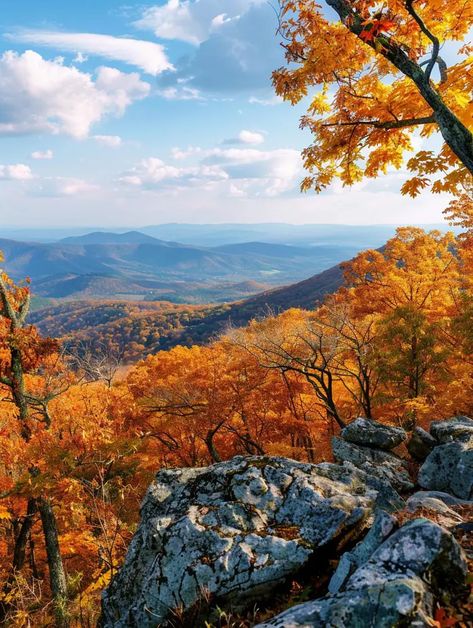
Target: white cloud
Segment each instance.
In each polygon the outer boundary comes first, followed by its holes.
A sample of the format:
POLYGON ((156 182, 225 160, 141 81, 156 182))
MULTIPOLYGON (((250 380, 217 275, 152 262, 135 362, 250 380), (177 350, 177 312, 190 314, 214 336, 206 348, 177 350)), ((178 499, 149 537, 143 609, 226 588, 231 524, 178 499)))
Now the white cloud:
POLYGON ((258 104, 262 106, 273 106, 278 105, 284 103, 284 101, 279 95, 274 95, 267 98, 261 98, 253 96, 248 99, 249 104, 258 104))
POLYGON ((174 159, 179 160, 187 159, 188 157, 200 154, 203 152, 203 148, 196 146, 188 146, 187 149, 181 149, 177 147, 173 147, 171 151, 172 155, 174 159))
POLYGON ((135 25, 153 30, 157 36, 183 40, 195 45, 195 49, 176 61, 176 72, 165 72, 159 77, 158 84, 160 89, 175 87, 184 80, 188 88, 194 88, 202 95, 220 96, 244 93, 254 98, 267 99, 272 91, 271 80, 272 71, 283 64, 284 54, 276 36, 277 21, 274 11, 266 0, 187 0, 183 1, 169 0, 166 4, 146 9, 143 18, 135 25))
POLYGON ((115 148, 121 146, 122 140, 120 136, 112 135, 95 135, 91 138, 98 143, 104 146, 115 148))
POLYGON ((160 159, 155 157, 151 157, 142 160, 139 164, 121 177, 119 181, 127 185, 151 189, 156 187, 183 186, 192 186, 212 182, 216 182, 227 179, 228 175, 217 165, 205 165, 182 167, 170 166, 160 159))
POLYGON ((87 137, 91 127, 108 115, 121 116, 130 104, 147 96, 151 86, 146 82, 142 81, 137 73, 124 73, 114 68, 102 67, 98 69, 95 77, 76 68, 63 65, 59 60, 47 60, 37 53, 30 50, 21 54, 11 51, 5 52, 0 58, 0 134, 49 133, 57 134, 62 133, 78 138, 87 137))
POLYGON ((176 39, 196 45, 201 43, 208 38, 211 33, 217 31, 222 25, 246 11, 251 4, 260 4, 266 0, 169 0, 163 5, 148 7, 144 12, 142 18, 134 23, 137 28, 153 31, 157 37, 165 39, 176 39))
POLYGON ((31 154, 31 158, 37 160, 49 160, 53 159, 53 151, 50 149, 48 149, 43 151, 39 150, 37 151, 33 151, 31 154))
POLYGON ((29 191, 30 196, 35 197, 46 197, 50 198, 71 197, 76 197, 96 192, 99 188, 98 186, 79 178, 69 177, 46 177, 39 180, 29 191))
POLYGON ((264 136, 262 133, 246 130, 242 130, 237 137, 224 140, 223 144, 242 144, 257 145, 263 143, 265 140, 264 136))
POLYGON ((78 52, 74 58, 73 61, 73 63, 77 64, 81 64, 86 62, 88 59, 88 57, 81 52, 78 52))
POLYGON ((31 30, 22 30, 12 34, 8 34, 8 38, 18 42, 30 43, 76 53, 75 63, 82 63, 87 60, 85 53, 116 61, 120 61, 139 68, 148 74, 156 75, 166 70, 172 70, 172 65, 165 54, 163 46, 154 42, 127 38, 116 37, 108 35, 88 33, 69 33, 53 31, 31 30))
POLYGON ((31 168, 27 165, 19 163, 21 164, 0 165, 0 180, 16 180, 21 181, 30 180, 34 178, 34 174, 32 173, 31 168))
POLYGON ((252 148, 215 148, 206 150, 198 147, 190 147, 186 150, 173 149, 172 154, 175 159, 182 160, 198 156, 200 160, 198 165, 182 166, 169 165, 160 159, 154 157, 144 160, 121 177, 120 181, 126 185, 148 189, 161 189, 172 187, 179 188, 200 186, 205 190, 211 184, 220 186, 221 195, 242 196, 278 196, 296 189, 302 172, 301 158, 298 151, 289 149, 280 149, 269 151, 264 151, 252 148))
POLYGON ((92 192, 96 191, 98 188, 97 186, 89 183, 81 179, 67 178, 63 179, 58 179, 57 184, 57 194, 65 196, 74 196, 92 192))
POLYGON ((202 100, 202 97, 198 89, 188 87, 184 85, 179 85, 177 86, 169 87, 162 89, 158 90, 158 94, 167 100, 202 100))

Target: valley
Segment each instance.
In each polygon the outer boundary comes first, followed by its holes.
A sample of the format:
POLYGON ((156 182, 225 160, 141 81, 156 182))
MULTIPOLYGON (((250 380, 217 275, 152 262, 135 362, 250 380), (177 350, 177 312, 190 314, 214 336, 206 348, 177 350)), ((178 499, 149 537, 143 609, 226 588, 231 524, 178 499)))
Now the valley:
POLYGON ((44 300, 111 299, 130 301, 167 301, 180 304, 201 304, 230 302, 263 292, 271 288, 299 281, 353 256, 359 249, 358 245, 344 241, 324 244, 302 245, 253 241, 227 243, 216 246, 201 246, 161 240, 137 231, 123 233, 95 232, 80 236, 73 236, 52 242, 25 242, 0 238, 0 247, 6 259, 5 270, 17 281, 29 276, 32 282, 34 295, 44 300))

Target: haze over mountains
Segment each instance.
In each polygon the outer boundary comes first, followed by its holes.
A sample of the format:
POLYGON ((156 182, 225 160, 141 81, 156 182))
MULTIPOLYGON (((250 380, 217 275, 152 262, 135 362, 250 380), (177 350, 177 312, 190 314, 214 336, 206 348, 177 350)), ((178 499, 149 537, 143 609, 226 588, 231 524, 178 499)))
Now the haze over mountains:
POLYGON ((264 233, 265 225, 164 225, 156 228, 169 235, 179 233, 182 237, 207 242, 207 246, 162 240, 140 230, 121 233, 96 231, 80 235, 71 235, 54 242, 20 242, 12 240, 0 240, 0 248, 6 255, 6 270, 16 278, 31 276, 33 293, 44 298, 30 319, 45 334, 63 338, 69 344, 89 342, 97 346, 104 342, 119 346, 128 361, 180 344, 190 344, 206 342, 220 333, 229 325, 245 325, 253 318, 294 307, 311 308, 327 294, 336 291, 342 283, 341 262, 351 259, 361 248, 381 246, 391 234, 386 227, 372 227, 359 231, 358 227, 311 226, 282 229, 281 225, 270 225, 264 233), (256 233, 269 240, 238 242, 238 238, 256 233), (318 242, 316 231, 321 227, 326 231, 318 242), (210 240, 219 244, 209 247, 210 240))
MULTIPOLYGON (((0 228, 0 234, 5 239, 33 242, 55 242, 62 239, 86 235, 92 232, 99 233, 109 232, 115 234, 122 234, 136 231, 158 239, 196 246, 209 247, 254 241, 297 245, 330 244, 338 245, 352 243, 361 249, 379 246, 394 234, 396 226, 383 224, 375 225, 304 224, 298 225, 283 223, 232 223, 210 224, 170 223, 140 227, 120 228, 75 227, 53 228, 0 228)), ((421 225, 427 229, 435 228, 446 229, 446 224, 421 225)))
POLYGON ((69 347, 89 345, 100 352, 104 347, 113 347, 119 350, 125 362, 132 362, 159 351, 168 349, 179 344, 190 346, 205 343, 215 338, 229 326, 245 326, 251 319, 263 317, 271 313, 278 313, 293 307, 312 308, 327 294, 336 291, 342 283, 342 269, 337 265, 299 283, 271 290, 243 300, 229 304, 203 306, 175 305, 163 302, 87 301, 71 301, 38 310, 30 315, 30 322, 36 325, 43 334, 61 338, 69 347))
POLYGON ((352 257, 361 249, 381 246, 394 232, 394 227, 387 225, 366 226, 261 224, 223 224, 203 225, 178 223, 145 227, 130 231, 96 231, 75 234, 73 230, 53 230, 1 231, 0 248, 6 256, 5 268, 17 281, 27 276, 32 279, 34 295, 50 299, 83 299, 166 300, 176 303, 198 304, 235 301, 272 288, 301 281, 352 257))
POLYGON ((122 233, 94 232, 78 236, 72 236, 53 242, 24 242, 8 239, 0 239, 0 248, 6 257, 5 268, 16 281, 28 276, 32 279, 34 295, 55 299, 100 298, 117 298, 133 300, 168 300, 180 303, 204 303, 230 301, 263 291, 271 287, 291 283, 310 276, 354 255, 361 248, 353 242, 321 243, 301 245, 254 241, 226 243, 207 247, 162 240, 137 231, 122 233))

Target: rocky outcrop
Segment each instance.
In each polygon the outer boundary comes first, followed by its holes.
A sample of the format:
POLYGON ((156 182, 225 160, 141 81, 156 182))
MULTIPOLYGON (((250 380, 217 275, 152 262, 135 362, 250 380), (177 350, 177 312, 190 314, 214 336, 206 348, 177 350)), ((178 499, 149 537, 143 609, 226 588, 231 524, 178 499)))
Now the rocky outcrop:
POLYGON ((370 447, 366 447, 348 442, 340 438, 334 437, 332 441, 333 454, 336 460, 341 463, 348 461, 357 467, 389 484, 396 490, 402 492, 411 490, 414 486, 408 472, 406 463, 399 457, 393 453, 370 447))
POLYGON ((321 474, 316 466, 279 458, 238 458, 203 469, 167 470, 159 472, 143 503, 141 524, 130 546, 124 566, 105 593, 103 599, 103 626, 149 627, 164 623, 174 609, 190 610, 202 596, 237 606, 268 595, 275 587, 296 574, 309 563, 317 560, 317 552, 331 544, 343 545, 346 541, 363 533, 378 493, 367 486, 358 472, 346 470, 339 476, 330 474, 330 466, 325 466, 321 474))
POLYGON ((407 439, 407 435, 404 429, 382 424, 376 421, 363 418, 360 417, 344 428, 341 432, 342 439, 348 442, 360 445, 388 451, 398 446, 407 439))
POLYGON ((362 565, 367 562, 374 552, 382 543, 398 526, 396 518, 382 510, 377 510, 373 524, 366 536, 352 551, 343 554, 338 564, 337 568, 328 585, 328 591, 331 593, 338 593, 344 586, 349 577, 362 565))
POLYGON ((445 421, 436 421, 431 424, 430 428, 430 432, 433 438, 439 443, 443 444, 454 441, 463 440, 467 441, 473 438, 473 419, 463 416, 458 416, 445 421))
POLYGON ((466 417, 457 417, 451 420, 432 423, 430 430, 431 434, 439 444, 430 453, 419 471, 418 482, 421 487, 426 489, 451 493, 459 498, 469 500, 473 499, 473 420, 466 417))
POLYGON ((430 432, 415 431, 422 446, 416 457, 424 460, 417 482, 427 490, 414 492, 406 461, 390 450, 406 439, 401 429, 385 427, 375 422, 357 419, 332 441, 336 463, 307 464, 276 457, 240 457, 205 468, 164 470, 158 473, 142 504, 141 523, 131 543, 124 565, 103 595, 102 627, 122 628, 171 626, 177 612, 182 625, 204 626, 210 606, 231 607, 233 612, 262 603, 270 606, 274 595, 287 595, 291 581, 306 582, 310 574, 322 573, 330 584, 318 594, 325 596, 290 609, 259 626, 271 627, 383 628, 432 625, 435 604, 461 595, 465 591, 466 565, 462 551, 452 533, 469 533, 471 524, 460 513, 471 512, 473 479, 471 419, 461 417, 432 424, 430 432), (334 574, 331 564, 339 559, 334 574))
POLYGON ((391 628, 399 626, 423 626, 434 625, 434 599, 459 596, 465 593, 466 587, 467 566, 461 548, 452 535, 435 523, 424 519, 418 519, 406 524, 392 534, 374 550, 370 558, 352 574, 340 592, 291 608, 269 621, 259 624, 258 628, 324 628, 328 626, 339 628, 364 628, 369 625, 378 628, 391 628))

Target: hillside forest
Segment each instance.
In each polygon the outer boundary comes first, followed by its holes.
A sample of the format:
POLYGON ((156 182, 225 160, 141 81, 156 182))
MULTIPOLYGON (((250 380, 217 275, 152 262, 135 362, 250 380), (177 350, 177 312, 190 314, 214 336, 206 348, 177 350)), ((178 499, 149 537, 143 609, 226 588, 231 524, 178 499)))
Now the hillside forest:
MULTIPOLYGON (((280 21, 288 66, 274 72, 275 91, 293 104, 311 94, 311 102, 302 122, 315 139, 303 153, 308 174, 301 187, 321 190, 337 177, 347 186, 367 177, 380 177, 392 167, 408 170, 402 191, 411 197, 423 189, 450 192, 452 200, 446 210, 447 219, 462 230, 459 235, 404 226, 380 249, 365 250, 343 265, 343 283, 315 306, 297 307, 217 328, 219 332, 183 345, 177 340, 156 353, 143 350, 143 342, 130 331, 124 343, 114 332, 92 351, 69 348, 39 331, 28 316, 33 283, 13 281, 5 272, 0 276, 0 463, 0 622, 14 626, 96 626, 100 612, 100 595, 121 564, 139 518, 139 505, 157 469, 204 466, 239 455, 280 455, 307 462, 330 460, 330 438, 359 415, 411 430, 436 419, 473 414, 473 143, 471 131, 473 69, 470 45, 464 44, 451 68, 440 58, 440 41, 462 42, 473 23, 473 5, 458 1, 401 2, 389 0, 381 6, 372 0, 326 0, 338 17, 333 19, 312 0, 283 0, 280 21), (440 149, 413 151, 412 134, 441 136, 440 149)), ((162 317, 170 306, 157 304, 154 316, 162 317)), ((201 310, 189 305, 186 317, 201 310)), ((171 317, 165 323, 172 327, 180 323, 171 317)))

